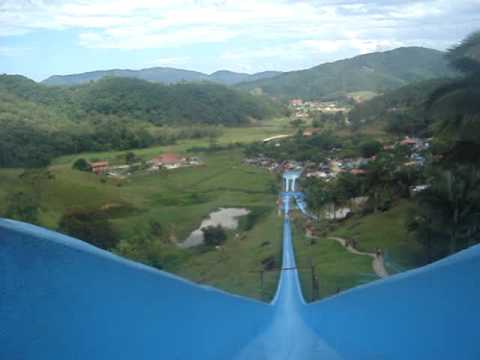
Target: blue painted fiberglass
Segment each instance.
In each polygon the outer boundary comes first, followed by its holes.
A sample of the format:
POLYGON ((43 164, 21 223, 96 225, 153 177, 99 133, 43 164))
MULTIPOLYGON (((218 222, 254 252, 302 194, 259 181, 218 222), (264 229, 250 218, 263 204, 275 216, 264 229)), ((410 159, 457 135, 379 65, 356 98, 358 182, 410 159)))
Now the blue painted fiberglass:
POLYGON ((8 220, 0 220, 0 359, 10 360, 125 359, 270 359, 274 360, 349 359, 480 359, 480 246, 476 246, 433 264, 360 287, 312 304, 305 304, 299 283, 293 250, 288 212, 290 200, 295 194, 283 193, 285 216, 283 227, 283 266, 277 292, 270 305, 192 283, 167 273, 123 259, 75 239, 34 226, 8 220))

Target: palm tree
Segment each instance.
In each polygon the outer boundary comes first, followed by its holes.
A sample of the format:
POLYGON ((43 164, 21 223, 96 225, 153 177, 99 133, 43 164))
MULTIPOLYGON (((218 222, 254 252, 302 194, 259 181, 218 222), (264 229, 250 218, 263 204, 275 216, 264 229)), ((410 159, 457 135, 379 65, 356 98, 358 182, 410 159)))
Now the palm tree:
POLYGON ((446 55, 450 65, 458 71, 460 77, 449 82, 435 90, 430 96, 426 105, 431 117, 438 119, 437 136, 442 139, 445 146, 443 153, 446 159, 471 163, 479 160, 477 156, 472 156, 472 151, 478 154, 480 147, 479 137, 480 131, 480 87, 480 30, 470 35, 458 45, 450 49, 446 55))
POLYGON ((394 181, 394 173, 398 163, 397 155, 386 154, 382 154, 377 157, 377 159, 369 163, 366 168, 367 172, 364 178, 364 186, 367 194, 370 198, 372 203, 374 212, 386 206, 392 200, 394 181))
MULTIPOLYGON (((480 79, 480 31, 471 34, 458 45, 452 48, 448 51, 446 56, 451 66, 457 70, 461 74, 460 78, 453 80, 446 84, 436 89, 430 96, 427 102, 428 108, 446 97, 459 92, 465 93, 476 92, 480 90, 478 87, 480 79)), ((478 101, 476 104, 471 104, 478 113, 479 107, 478 101)))
POLYGON ((463 165, 458 165, 454 168, 444 169, 436 172, 430 188, 419 195, 419 202, 420 208, 423 212, 424 222, 429 225, 431 232, 437 234, 440 241, 443 237, 448 242, 448 252, 453 253, 464 247, 469 245, 477 240, 479 235, 480 203, 480 171, 474 167, 463 165))

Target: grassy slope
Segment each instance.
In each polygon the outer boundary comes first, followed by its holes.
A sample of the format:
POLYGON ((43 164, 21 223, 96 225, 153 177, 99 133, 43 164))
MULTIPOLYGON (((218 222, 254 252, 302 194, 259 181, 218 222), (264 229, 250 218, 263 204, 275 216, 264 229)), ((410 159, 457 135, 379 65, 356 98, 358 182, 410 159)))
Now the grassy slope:
POLYGON ((223 251, 212 251, 204 252, 200 249, 192 250, 195 255, 190 257, 178 267, 176 272, 182 276, 202 283, 206 283, 228 291, 260 299, 268 300, 273 297, 278 279, 279 272, 269 272, 264 274, 264 288, 262 294, 259 270, 261 269, 261 260, 273 254, 278 264, 280 262, 281 248, 281 218, 273 211, 250 231, 237 238, 230 236, 223 248, 223 251), (265 242, 270 244, 261 246, 265 242))
POLYGON ((349 219, 343 223, 343 225, 333 232, 333 235, 350 239, 356 239, 360 250, 373 252, 376 248, 380 248, 384 250, 386 255, 386 260, 392 262, 395 268, 404 269, 419 266, 424 264, 423 251, 420 245, 412 239, 409 239, 405 223, 406 217, 411 208, 412 204, 406 201, 403 201, 388 211, 368 215, 364 217, 356 217, 349 219))
POLYGON ((357 240, 359 251, 374 252, 378 247, 385 251, 385 264, 387 271, 391 274, 420 266, 425 263, 424 252, 420 244, 409 238, 405 223, 407 215, 413 205, 404 200, 388 211, 364 216, 356 216, 339 224, 337 228, 319 239, 315 239, 313 244, 304 235, 302 230, 298 225, 295 229, 295 245, 297 261, 303 290, 307 300, 312 300, 311 265, 313 261, 319 281, 319 299, 331 295, 339 289, 343 290, 379 279, 372 271, 372 258, 350 254, 337 242, 328 238, 328 236, 335 236, 357 240))
POLYGON ((301 228, 295 226, 294 235, 294 244, 296 255, 297 266, 299 270, 300 279, 304 296, 307 301, 317 300, 332 295, 336 293, 338 289, 343 290, 371 281, 378 279, 372 269, 372 261, 370 257, 354 255, 348 252, 339 244, 335 241, 327 238, 315 239, 313 243, 303 235, 301 228), (315 273, 319 280, 319 297, 312 300, 312 288, 311 265, 313 263, 315 267, 315 273))

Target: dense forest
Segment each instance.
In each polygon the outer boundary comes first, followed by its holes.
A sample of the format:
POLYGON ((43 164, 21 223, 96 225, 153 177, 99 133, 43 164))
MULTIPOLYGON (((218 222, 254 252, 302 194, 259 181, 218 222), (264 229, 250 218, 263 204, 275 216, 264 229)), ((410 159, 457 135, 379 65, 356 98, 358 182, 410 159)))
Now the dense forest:
POLYGON ((249 118, 262 119, 275 114, 277 110, 269 100, 238 91, 224 86, 208 83, 184 83, 167 86, 134 79, 120 78, 108 78, 73 89, 76 108, 88 114, 94 113, 130 116, 143 119, 157 125, 172 123, 199 123, 237 125, 246 124, 249 118))
POLYGON ((63 154, 87 151, 121 150, 146 147, 155 144, 171 143, 179 137, 188 137, 209 136, 211 131, 203 125, 247 125, 251 119, 262 119, 279 115, 281 107, 267 99, 240 92, 221 85, 206 83, 184 83, 173 85, 162 85, 135 79, 119 78, 106 78, 96 82, 74 87, 65 88, 44 86, 22 76, 2 75, 0 79, 0 124, 2 128, 0 135, 0 167, 33 167, 46 165, 53 157, 63 154), (162 127, 170 125, 202 125, 203 129, 197 128, 174 135, 170 132, 160 131, 162 127))

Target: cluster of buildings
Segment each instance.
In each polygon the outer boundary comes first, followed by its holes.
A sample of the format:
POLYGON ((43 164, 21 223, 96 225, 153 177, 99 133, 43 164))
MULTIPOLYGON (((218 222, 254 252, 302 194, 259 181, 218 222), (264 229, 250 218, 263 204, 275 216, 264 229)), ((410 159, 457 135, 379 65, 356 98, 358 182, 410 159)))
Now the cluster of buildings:
POLYGON ((409 166, 416 166, 421 167, 425 165, 426 159, 424 155, 423 156, 424 151, 430 148, 431 139, 424 139, 412 137, 407 136, 401 141, 395 144, 388 146, 384 146, 384 150, 389 150, 394 148, 399 145, 409 147, 410 151, 409 161, 406 162, 402 165, 409 166))
POLYGON ((344 112, 348 112, 349 110, 347 107, 341 106, 335 102, 331 101, 327 102, 313 101, 305 101, 301 99, 292 99, 288 102, 290 107, 293 111, 296 118, 305 118, 309 117, 311 112, 322 112, 329 113, 344 112))
POLYGON ((199 159, 196 157, 183 157, 173 153, 167 153, 154 158, 147 162, 150 166, 149 170, 158 170, 162 168, 169 170, 176 169, 181 167, 190 166, 196 166, 201 164, 199 159))
POLYGON ((277 161, 262 155, 257 156, 259 157, 252 158, 248 158, 243 161, 246 164, 261 167, 267 169, 272 172, 282 173, 289 170, 303 170, 304 166, 304 162, 295 161, 291 160, 287 161, 277 161))
POLYGON ((421 151, 426 150, 430 147, 430 143, 432 139, 424 139, 406 136, 403 140, 399 142, 400 145, 409 146, 412 150, 417 151, 421 151))
POLYGON ((122 177, 131 175, 133 168, 141 168, 148 171, 157 171, 161 169, 165 169, 170 170, 188 166, 194 166, 201 165, 200 160, 196 157, 185 157, 172 153, 166 153, 145 162, 139 162, 131 164, 119 165, 110 165, 108 161, 98 161, 89 163, 91 171, 97 175, 105 175, 115 177, 122 177))
POLYGON ((360 157, 358 158, 336 159, 329 159, 325 162, 317 164, 307 164, 304 170, 305 177, 311 177, 323 179, 326 181, 329 181, 337 177, 338 173, 349 173, 353 175, 364 175, 368 172, 364 168, 369 162, 375 160, 375 157, 365 158, 360 157))
POLYGON ((362 158, 356 159, 345 159, 339 160, 333 159, 329 159, 325 162, 317 163, 309 161, 297 161, 293 160, 277 161, 261 155, 257 157, 245 159, 243 163, 264 168, 272 172, 282 173, 289 170, 301 170, 304 176, 308 178, 312 177, 319 178, 329 181, 335 178, 340 172, 349 172, 355 175, 365 174, 366 170, 359 169, 371 160, 362 158))
MULTIPOLYGON (((301 169, 306 177, 320 178, 329 181, 337 177, 338 174, 347 172, 357 176, 365 175, 367 171, 365 168, 369 162, 376 160, 376 155, 369 158, 362 157, 338 159, 333 156, 324 162, 318 163, 307 161, 296 161, 292 160, 278 161, 271 159, 260 154, 258 157, 246 159, 243 161, 248 164, 265 168, 273 172, 282 172, 288 170, 297 170, 301 169)), ((430 147, 430 139, 425 139, 406 137, 404 139, 394 144, 390 144, 383 147, 384 151, 394 150, 396 146, 408 146, 410 150, 409 160, 402 165, 407 166, 421 166, 425 165, 426 159, 422 152, 430 147)), ((307 131, 306 137, 313 134, 307 131)), ((267 140, 273 140, 273 138, 267 140)))

